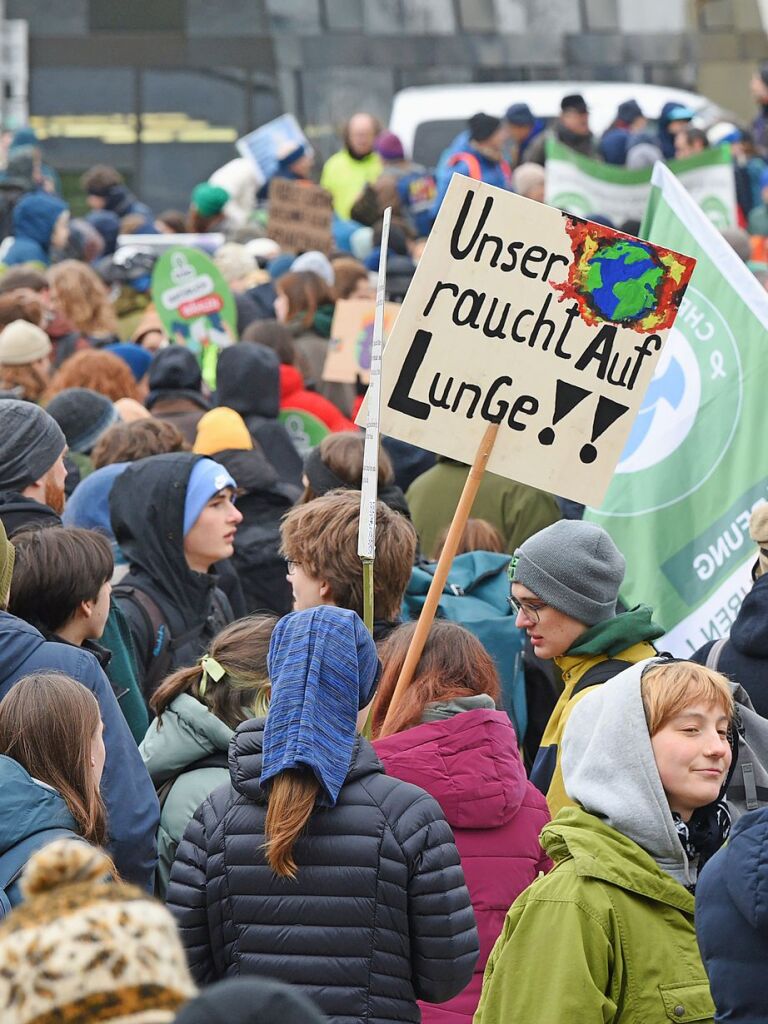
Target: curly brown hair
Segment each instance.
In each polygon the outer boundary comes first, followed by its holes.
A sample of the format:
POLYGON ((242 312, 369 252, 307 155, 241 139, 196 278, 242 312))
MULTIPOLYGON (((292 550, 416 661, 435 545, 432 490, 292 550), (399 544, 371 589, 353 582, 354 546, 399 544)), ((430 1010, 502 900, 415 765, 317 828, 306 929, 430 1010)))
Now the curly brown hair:
POLYGON ((138 400, 139 396, 136 381, 128 365, 121 359, 112 353, 95 349, 84 349, 67 359, 55 373, 45 396, 46 402, 62 391, 74 387, 88 388, 108 397, 113 401, 128 397, 138 400))
POLYGON ((94 469, 120 462, 130 462, 154 455, 189 450, 189 446, 180 432, 172 423, 154 418, 147 418, 128 423, 118 423, 111 427, 100 437, 91 454, 91 459, 94 469))

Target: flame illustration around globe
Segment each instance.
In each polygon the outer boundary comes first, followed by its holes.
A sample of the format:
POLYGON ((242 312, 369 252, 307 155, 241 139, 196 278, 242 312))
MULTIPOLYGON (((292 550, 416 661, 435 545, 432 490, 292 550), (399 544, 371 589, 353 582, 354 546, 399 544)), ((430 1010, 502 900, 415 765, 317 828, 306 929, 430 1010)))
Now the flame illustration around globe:
POLYGON ((574 256, 566 282, 552 285, 560 294, 560 301, 571 299, 578 303, 581 317, 590 326, 608 322, 630 328, 642 333, 664 330, 671 327, 695 265, 695 260, 627 235, 617 237, 616 232, 603 226, 564 214, 574 256))

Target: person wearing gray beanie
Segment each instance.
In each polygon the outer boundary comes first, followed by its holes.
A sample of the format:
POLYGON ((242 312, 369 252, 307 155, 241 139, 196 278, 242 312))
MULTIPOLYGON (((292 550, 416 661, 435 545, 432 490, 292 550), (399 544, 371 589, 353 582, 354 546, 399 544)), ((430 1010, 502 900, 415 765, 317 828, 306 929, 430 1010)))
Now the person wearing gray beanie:
POLYGON ((113 402, 105 396, 88 388, 73 387, 63 390, 54 397, 47 406, 47 411, 59 425, 63 432, 71 452, 88 455, 104 432, 119 421, 119 415, 113 402))
POLYGON ((617 602, 625 571, 625 560, 608 533, 595 523, 562 519, 532 536, 517 549, 510 564, 511 603, 517 614, 516 625, 526 630, 536 659, 552 660, 561 672, 564 686, 545 729, 531 775, 531 781, 546 795, 552 815, 571 803, 566 794, 560 768, 560 741, 571 709, 585 693, 634 663, 657 654, 652 642, 664 633, 653 621, 651 609, 643 605, 617 614, 617 602))
POLYGON ((43 525, 60 525, 59 517, 64 508, 64 484, 67 472, 63 462, 67 447, 65 435, 54 419, 44 410, 32 403, 14 399, 0 400, 0 517, 9 536, 21 527, 36 523, 43 525))

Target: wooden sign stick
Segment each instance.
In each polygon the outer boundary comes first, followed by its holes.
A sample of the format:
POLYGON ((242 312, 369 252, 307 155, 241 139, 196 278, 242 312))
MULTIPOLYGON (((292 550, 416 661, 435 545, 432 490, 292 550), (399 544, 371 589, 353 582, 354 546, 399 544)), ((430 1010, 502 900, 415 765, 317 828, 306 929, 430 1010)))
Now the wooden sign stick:
POLYGON ((499 423, 493 423, 488 426, 478 448, 473 464, 469 472, 450 527, 422 610, 380 733, 380 737, 388 735, 394 709, 411 682, 425 645, 457 549, 494 445, 499 428, 499 423))

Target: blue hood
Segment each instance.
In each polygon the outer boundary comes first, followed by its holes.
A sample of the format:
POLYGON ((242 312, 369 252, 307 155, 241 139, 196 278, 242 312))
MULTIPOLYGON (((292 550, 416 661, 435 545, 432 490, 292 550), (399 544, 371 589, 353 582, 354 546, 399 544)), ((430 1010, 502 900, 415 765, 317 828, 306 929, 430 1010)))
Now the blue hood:
POLYGON ((724 870, 721 877, 725 882, 729 897, 749 926, 764 937, 768 931, 768 824, 768 807, 742 816, 734 827, 727 845, 717 856, 724 859, 724 870))
POLYGON ((59 198, 40 191, 23 197, 16 206, 13 213, 13 228, 15 238, 27 238, 33 240, 47 253, 55 223, 60 214, 68 208, 66 203, 59 198))
POLYGON ((77 826, 63 798, 53 789, 33 779, 21 765, 9 757, 0 755, 0 854, 4 853, 29 836, 45 829, 62 828, 77 832, 77 826))
MULTIPOLYGON (((7 612, 0 611, 0 662, 3 680, 10 678, 17 669, 28 659, 32 656, 39 647, 45 643, 44 637, 32 626, 7 612)), ((0 699, 7 692, 4 687, 0 686, 0 699)))

